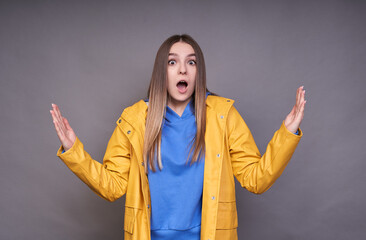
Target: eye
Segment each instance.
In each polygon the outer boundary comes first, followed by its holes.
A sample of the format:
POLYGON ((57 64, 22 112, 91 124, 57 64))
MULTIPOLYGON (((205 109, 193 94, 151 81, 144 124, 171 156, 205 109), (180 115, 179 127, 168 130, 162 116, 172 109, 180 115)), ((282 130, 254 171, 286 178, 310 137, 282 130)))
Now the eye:
POLYGON ((192 65, 196 65, 196 61, 192 60, 191 60, 187 62, 189 63, 187 64, 192 65))
POLYGON ((174 60, 169 60, 168 63, 168 65, 172 65, 176 64, 176 61, 174 60))

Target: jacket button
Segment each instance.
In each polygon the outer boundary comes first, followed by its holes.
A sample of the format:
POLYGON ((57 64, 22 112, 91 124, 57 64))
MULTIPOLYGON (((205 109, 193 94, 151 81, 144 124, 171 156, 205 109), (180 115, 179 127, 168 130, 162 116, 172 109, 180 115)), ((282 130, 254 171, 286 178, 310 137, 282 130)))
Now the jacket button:
POLYGON ((217 157, 220 157, 220 154, 217 154, 217 157))
POLYGON ((222 119, 225 117, 222 115, 219 117, 222 119))
POLYGON ((215 200, 215 196, 212 196, 212 200, 215 200))
POLYGON ((147 206, 148 210, 150 207, 148 204, 147 206))
POLYGON ((127 134, 130 134, 132 132, 129 130, 128 129, 127 134))
POLYGON ((230 100, 227 100, 227 102, 230 102, 230 100))
POLYGON ((144 162, 141 162, 141 165, 144 166, 144 162))
POLYGON ((121 119, 117 122, 121 123, 121 119))

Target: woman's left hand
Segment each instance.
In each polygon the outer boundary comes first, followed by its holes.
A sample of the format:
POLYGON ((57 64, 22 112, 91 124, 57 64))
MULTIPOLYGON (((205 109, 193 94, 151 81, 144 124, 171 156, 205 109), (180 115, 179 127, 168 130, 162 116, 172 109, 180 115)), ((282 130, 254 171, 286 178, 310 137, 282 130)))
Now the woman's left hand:
POLYGON ((303 86, 302 86, 297 89, 296 100, 296 102, 291 111, 287 116, 285 120, 284 119, 284 124, 288 130, 294 133, 296 133, 302 121, 304 114, 304 110, 306 102, 305 97, 305 91, 303 86))

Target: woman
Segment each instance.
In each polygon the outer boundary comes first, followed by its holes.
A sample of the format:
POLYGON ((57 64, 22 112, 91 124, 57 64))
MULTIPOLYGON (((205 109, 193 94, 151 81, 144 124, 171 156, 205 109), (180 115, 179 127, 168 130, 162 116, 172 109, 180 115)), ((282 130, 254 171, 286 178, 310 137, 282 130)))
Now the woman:
POLYGON ((85 150, 66 119, 61 114, 57 105, 52 104, 51 114, 57 133, 62 145, 57 154, 75 174, 100 196, 110 201, 114 201, 126 193, 124 228, 126 239, 237 239, 237 213, 236 208, 234 175, 244 188, 252 192, 259 194, 267 190, 281 174, 291 157, 302 135, 299 127, 304 115, 305 99, 305 91, 301 86, 297 91, 295 105, 269 143, 265 154, 261 157, 249 129, 233 105, 233 100, 217 96, 207 91, 204 58, 199 46, 189 35, 174 35, 166 40, 159 49, 156 57, 148 94, 148 100, 138 102, 124 110, 110 139, 102 164, 92 159, 85 150))

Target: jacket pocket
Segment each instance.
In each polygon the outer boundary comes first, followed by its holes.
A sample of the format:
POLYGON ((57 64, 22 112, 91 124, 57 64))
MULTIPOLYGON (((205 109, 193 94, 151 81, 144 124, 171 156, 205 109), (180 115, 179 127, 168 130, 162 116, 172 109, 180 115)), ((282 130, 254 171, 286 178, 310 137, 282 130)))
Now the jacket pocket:
POLYGON ((132 235, 133 234, 135 219, 135 213, 134 208, 129 207, 125 207, 124 225, 124 231, 132 235))
POLYGON ((216 229, 233 229, 238 227, 237 211, 236 206, 236 201, 232 201, 234 202, 220 202, 218 203, 218 207, 217 224, 216 229))

